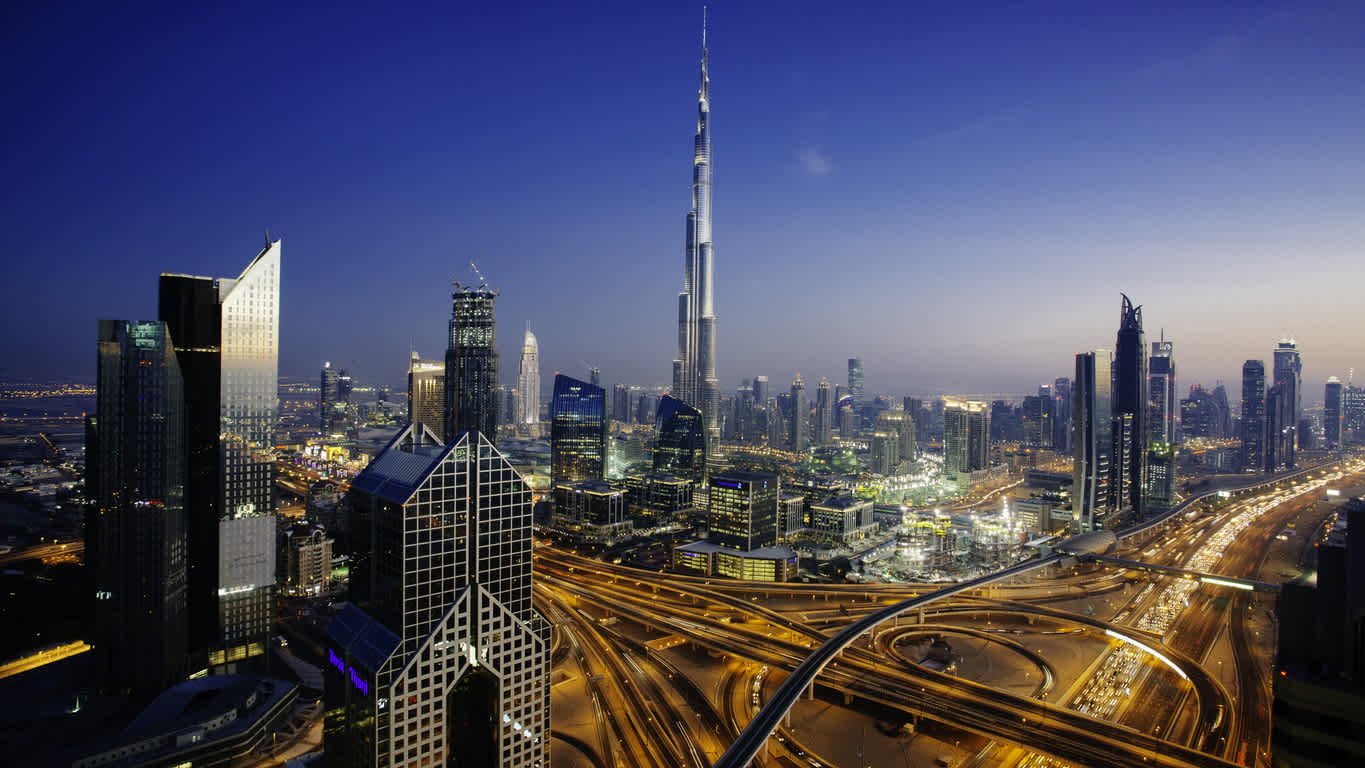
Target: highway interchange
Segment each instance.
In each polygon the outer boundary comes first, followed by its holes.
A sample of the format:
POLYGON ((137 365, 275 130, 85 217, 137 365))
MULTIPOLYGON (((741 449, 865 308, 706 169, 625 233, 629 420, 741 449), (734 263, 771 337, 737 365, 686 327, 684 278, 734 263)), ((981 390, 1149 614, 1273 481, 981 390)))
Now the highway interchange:
MULTIPOLYGON (((1247 765, 1268 763, 1268 639, 1260 627, 1274 597, 1171 575, 1142 573, 1056 556, 1047 566, 1025 561, 1005 583, 955 585, 952 597, 928 598, 940 585, 881 585, 759 584, 643 571, 587 559, 545 544, 536 548, 536 602, 555 625, 556 765, 635 766, 771 765, 802 766, 849 765, 828 737, 791 729, 791 706, 818 693, 864 721, 881 730, 882 755, 922 738, 945 745, 934 762, 1004 765, 1247 765), (1000 637, 993 655, 1014 654, 1037 675, 1029 685, 1006 685, 935 672, 908 659, 903 645, 936 632, 952 639, 1000 637), (783 691, 783 681, 805 664, 816 684, 783 691), (562 727, 558 716, 586 707, 593 713, 582 728, 562 727), (1093 648, 1093 659, 1059 669, 1050 659, 1093 648), (973 755, 946 746, 949 738, 978 747, 973 755), (838 648, 824 649, 839 632, 852 633, 838 648), (579 762, 561 761, 566 749, 579 762)), ((1350 460, 1221 498, 1215 495, 1121 542, 1122 557, 1228 576, 1255 578, 1271 543, 1291 518, 1309 527, 1328 514, 1322 490, 1361 484, 1362 461, 1350 460)), ((856 760, 877 765, 870 749, 856 760)))

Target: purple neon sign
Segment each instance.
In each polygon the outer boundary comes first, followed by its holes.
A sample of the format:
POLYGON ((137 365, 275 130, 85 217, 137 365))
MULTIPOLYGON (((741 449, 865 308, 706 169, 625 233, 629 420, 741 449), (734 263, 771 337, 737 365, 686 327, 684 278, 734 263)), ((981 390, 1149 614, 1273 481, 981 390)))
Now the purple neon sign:
POLYGON ((354 667, 347 665, 341 657, 336 652, 329 648, 328 651, 329 661, 343 676, 347 676, 354 687, 365 695, 369 695, 369 689, 368 682, 358 673, 354 667))

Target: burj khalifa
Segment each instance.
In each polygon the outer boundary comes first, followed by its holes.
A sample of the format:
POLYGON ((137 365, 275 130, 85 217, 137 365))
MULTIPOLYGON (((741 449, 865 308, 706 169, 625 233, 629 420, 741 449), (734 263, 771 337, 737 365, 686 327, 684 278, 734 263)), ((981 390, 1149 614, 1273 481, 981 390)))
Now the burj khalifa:
POLYGON ((678 301, 678 354, 673 363, 673 396, 701 411, 707 429, 708 452, 715 450, 719 442, 719 393, 715 363, 715 318, 713 296, 712 194, 712 150, 709 129, 709 84, 705 24, 703 30, 697 128, 694 143, 692 194, 692 209, 687 215, 684 284, 678 301))

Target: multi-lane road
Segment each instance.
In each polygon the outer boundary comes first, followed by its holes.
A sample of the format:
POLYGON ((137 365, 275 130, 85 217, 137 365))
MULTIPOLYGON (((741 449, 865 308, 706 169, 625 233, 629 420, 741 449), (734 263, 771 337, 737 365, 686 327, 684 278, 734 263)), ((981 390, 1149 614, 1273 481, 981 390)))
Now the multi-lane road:
MULTIPOLYGON (((682 676, 646 671, 670 658, 661 648, 678 642, 709 650, 719 666, 742 661, 750 676, 760 669, 774 682, 753 689, 764 697, 756 718, 768 718, 750 752, 758 762, 824 764, 780 726, 788 710, 809 687, 784 692, 779 682, 804 665, 818 667, 818 685, 853 697, 1004 741, 1059 760, 1086 765, 1246 765, 1265 752, 1264 659, 1256 658, 1244 624, 1248 596, 1239 590, 1162 575, 1139 576, 1113 568, 1058 572, 988 588, 959 584, 958 606, 934 608, 937 622, 956 611, 966 618, 986 604, 997 614, 1042 614, 1071 621, 1092 634, 1113 637, 1105 654, 1127 654, 1127 666, 1093 664, 1087 673, 1128 691, 1121 699, 1103 690, 1094 695, 1112 705, 1085 712, 933 672, 863 643, 821 654, 819 649, 840 629, 863 635, 890 621, 893 612, 916 618, 908 599, 943 585, 853 585, 759 584, 652 573, 594 561, 543 545, 536 550, 539 602, 562 632, 597 646, 592 658, 580 663, 596 676, 594 698, 606 719, 619 722, 619 733, 598 734, 597 759, 611 765, 707 765, 754 709, 726 703, 724 690, 706 698, 699 683, 688 686, 691 696, 668 694, 682 676), (1091 617, 1043 605, 1084 595, 1113 594, 1123 593, 1111 617, 1091 617), (1236 697, 1219 679, 1211 652, 1224 631, 1237 672, 1236 697), (642 637, 666 641, 662 646, 646 644, 642 637), (810 610, 821 603, 840 609, 810 610)), ((1254 577, 1269 539, 1323 487, 1325 470, 1225 502, 1217 510, 1189 523, 1183 514, 1128 545, 1125 556, 1224 575, 1254 577)), ((1086 681, 1060 680, 1057 687, 1067 689, 1086 681)))

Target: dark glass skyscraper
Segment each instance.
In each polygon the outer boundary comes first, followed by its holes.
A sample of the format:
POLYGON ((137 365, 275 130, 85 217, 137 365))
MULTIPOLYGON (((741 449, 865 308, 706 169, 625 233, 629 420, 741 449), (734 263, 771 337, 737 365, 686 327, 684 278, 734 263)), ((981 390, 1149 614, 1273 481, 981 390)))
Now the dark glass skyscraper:
POLYGON ((1142 325, 1141 306, 1135 307, 1127 296, 1123 294, 1120 327, 1117 333, 1113 365, 1113 414, 1115 421, 1115 441, 1122 441, 1123 445, 1116 444, 1113 457, 1115 509, 1121 512, 1129 509, 1141 519, 1145 511, 1145 491, 1147 452, 1150 433, 1147 423, 1149 405, 1147 351, 1142 325))
POLYGON ((235 279, 163 274, 160 281, 159 312, 170 333, 187 392, 185 411, 188 469, 186 500, 189 576, 189 625, 192 664, 231 673, 242 659, 263 655, 274 607, 276 533, 274 503, 275 429, 278 419, 278 356, 281 241, 270 242, 235 279))
POLYGON ((88 420, 87 487, 92 503, 87 514, 85 557, 95 592, 92 634, 97 682, 105 689, 154 693, 183 679, 187 660, 187 550, 184 509, 186 473, 183 379, 165 324, 101 320, 99 324, 96 414, 88 420))
POLYGON ((1259 360, 1246 360, 1242 370, 1241 432, 1243 471, 1261 471, 1265 461, 1265 441, 1266 437, 1265 406, 1266 385, 1264 363, 1259 360))
POLYGON ((452 294, 452 315, 449 322, 445 382, 445 438, 452 441, 461 431, 471 430, 479 432, 496 445, 498 419, 495 397, 497 387, 498 361, 494 307, 498 294, 484 284, 474 288, 455 283, 455 290, 452 294))
MULTIPOLYGON (((855 430, 861 430, 863 425, 864 389, 864 376, 863 363, 860 358, 848 358, 848 393, 852 396, 853 424, 855 430)), ((852 437, 851 434, 843 437, 852 437)))
POLYGON ((790 449, 795 452, 802 453, 808 449, 810 444, 810 419, 809 404, 802 379, 798 372, 790 389, 792 409, 791 430, 791 442, 790 449))
POLYGON ((1112 379, 1110 354, 1106 349, 1077 354, 1073 394, 1073 483, 1072 494, 1075 523, 1083 533, 1101 528, 1112 507, 1111 480, 1111 460, 1115 442, 1111 394, 1112 379))
POLYGON ((1339 379, 1334 376, 1327 379, 1324 392, 1324 428, 1326 443, 1329 448, 1338 448, 1342 443, 1342 385, 1339 379))
POLYGON ((606 473, 608 421, 606 410, 606 394, 604 388, 561 374, 556 374, 551 409, 551 464, 552 484, 556 486, 603 479, 606 473))
POLYGON ((1282 389, 1284 426, 1279 430, 1279 440, 1277 464, 1286 468, 1293 468, 1295 464, 1295 454, 1298 441, 1297 428, 1302 411, 1301 404, 1302 383, 1301 379, 1302 363, 1294 339, 1284 338, 1279 343, 1274 352, 1274 384, 1282 389))
POLYGON ((698 488, 705 478, 707 449, 707 435, 702 411, 666 394, 660 399, 656 416, 656 428, 652 470, 691 480, 698 488))

